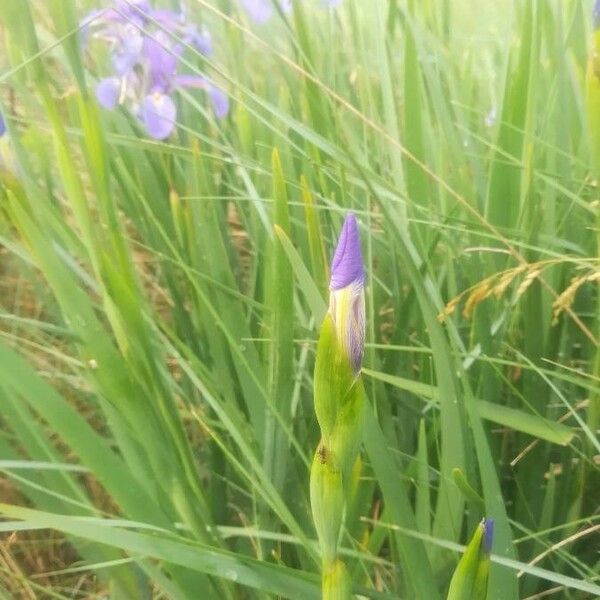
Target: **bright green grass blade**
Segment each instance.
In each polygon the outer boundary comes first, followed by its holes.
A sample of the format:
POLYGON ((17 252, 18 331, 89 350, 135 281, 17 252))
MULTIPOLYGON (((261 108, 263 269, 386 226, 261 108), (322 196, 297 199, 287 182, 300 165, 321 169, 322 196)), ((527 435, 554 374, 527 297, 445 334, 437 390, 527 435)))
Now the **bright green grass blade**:
MULTIPOLYGON (((541 416, 525 412, 521 410, 508 407, 498 404, 494 404, 481 400, 475 400, 477 410, 481 418, 549 442, 565 446, 571 442, 575 433, 570 427, 549 420, 541 416)), ((417 395, 439 402, 439 389, 434 386, 367 369, 363 369, 365 374, 417 395)))
MULTIPOLYGON (((269 371, 268 394, 266 412, 264 455, 265 472, 278 490, 282 490, 285 480, 289 442, 285 433, 278 424, 277 418, 289 423, 291 412, 291 403, 294 361, 293 326, 293 279, 284 250, 277 236, 272 234, 270 242, 266 297, 270 312, 270 320, 267 333, 270 338, 268 357, 269 371)), ((275 148, 272 155, 274 208, 273 215, 273 225, 289 236, 291 229, 286 186, 279 152, 275 148)))
POLYGON ((251 559, 245 556, 199 544, 191 544, 183 539, 165 537, 140 533, 112 526, 108 527, 85 522, 80 519, 15 506, 1 505, 0 511, 10 517, 24 520, 29 524, 39 528, 55 528, 65 533, 119 548, 141 557, 152 557, 179 565, 268 593, 285 595, 290 598, 307 599, 320 597, 318 579, 313 575, 284 567, 251 559))
MULTIPOLYGON (((416 529, 415 519, 400 473, 387 450, 385 437, 370 406, 365 406, 365 422, 363 438, 365 447, 374 472, 379 481, 389 514, 393 517, 395 523, 402 524, 403 529, 416 529)), ((436 599, 438 595, 430 565, 424 546, 416 541, 407 539, 403 534, 398 533, 395 537, 402 561, 402 572, 406 582, 404 592, 410 596, 436 599)))

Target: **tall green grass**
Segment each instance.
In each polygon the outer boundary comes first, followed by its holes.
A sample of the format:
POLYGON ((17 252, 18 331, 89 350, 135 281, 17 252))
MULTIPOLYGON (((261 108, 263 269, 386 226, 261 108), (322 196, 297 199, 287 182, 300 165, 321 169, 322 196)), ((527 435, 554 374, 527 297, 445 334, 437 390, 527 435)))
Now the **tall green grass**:
POLYGON ((483 515, 496 521, 488 598, 501 599, 548 597, 575 599, 598 597, 599 414, 597 240, 598 189, 592 166, 584 93, 591 6, 581 0, 480 1, 454 0, 344 0, 337 10, 320 10, 317 2, 296 3, 293 15, 278 14, 263 27, 250 22, 234 1, 188 1, 190 14, 210 26, 217 50, 214 60, 187 53, 186 70, 208 72, 231 94, 232 112, 217 123, 199 95, 181 93, 177 134, 164 143, 148 140, 128 112, 99 110, 93 94, 94 82, 107 71, 98 57, 81 54, 78 22, 94 2, 4 0, 0 14, 4 47, 0 95, 9 133, 2 139, 0 349, 0 466, 4 477, 1 531, 14 563, 0 560, 0 596, 22 589, 40 597, 77 598, 74 574, 87 574, 86 585, 116 598, 319 598, 319 558, 308 498, 309 463, 319 438, 311 397, 316 334, 326 310, 328 260, 345 211, 358 214, 368 272, 363 471, 341 547, 356 592, 368 598, 443 598, 464 544, 483 515), (22 557, 44 549, 49 529, 63 534, 78 558, 42 580, 22 557), (444 306, 460 296, 459 306, 441 322, 444 306))

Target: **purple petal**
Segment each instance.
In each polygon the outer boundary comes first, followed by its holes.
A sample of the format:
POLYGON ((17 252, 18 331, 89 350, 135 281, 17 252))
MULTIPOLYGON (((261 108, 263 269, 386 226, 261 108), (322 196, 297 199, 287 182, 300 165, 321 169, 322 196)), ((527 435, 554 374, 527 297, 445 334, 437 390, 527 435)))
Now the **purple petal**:
POLYGON ((173 46, 169 37, 163 32, 160 31, 155 34, 155 38, 145 37, 143 47, 143 53, 148 65, 151 89, 157 89, 163 92, 169 91, 173 84, 176 75, 179 55, 182 53, 183 49, 179 44, 173 46))
POLYGON ((262 24, 268 21, 271 17, 273 13, 272 5, 269 0, 242 0, 242 5, 252 20, 259 24, 262 24))
POLYGON ((600 29, 600 0, 596 0, 593 11, 593 26, 594 30, 596 30, 600 29))
POLYGON ((112 63, 117 74, 122 76, 131 71, 135 65, 141 62, 144 37, 138 28, 132 24, 129 23, 111 28, 111 33, 115 36, 116 44, 111 57, 112 63))
POLYGON ((484 527, 483 546, 484 552, 488 554, 491 552, 494 534, 494 524, 495 524, 493 519, 484 519, 482 523, 483 529, 484 527))
POLYGON ((205 56, 211 56, 213 51, 212 42, 212 38, 209 32, 204 27, 199 31, 195 24, 192 24, 186 27, 184 40, 189 44, 195 47, 195 49, 205 56))
POLYGON ((156 21, 169 30, 173 30, 182 25, 185 22, 183 13, 167 9, 156 9, 151 12, 152 19, 156 21))
POLYGON ((0 116, 0 137, 1 137, 5 134, 6 130, 6 123, 1 113, 0 116))
POLYGON ((153 10, 149 0, 116 0, 115 5, 116 10, 123 14, 125 20, 133 20, 137 22, 140 20, 146 20, 148 16, 152 16, 153 10))
POLYGON ((176 114, 176 106, 170 96, 156 92, 145 97, 139 113, 139 117, 149 135, 154 138, 161 140, 167 138, 172 132, 175 126, 176 114))
POLYGON ((121 85, 118 77, 110 77, 101 80, 96 87, 96 97, 99 103, 103 108, 111 110, 117 106, 119 99, 121 85))
POLYGON ((208 89, 210 85, 207 80, 203 77, 192 75, 179 75, 174 78, 174 83, 176 87, 185 88, 208 89))
POLYGON ((352 213, 348 213, 345 219, 332 262, 330 285, 330 290, 337 290, 345 287, 354 282, 364 284, 365 275, 361 250, 359 231, 355 215, 352 213))
POLYGON ((215 116, 219 119, 226 117, 229 112, 230 106, 228 95, 222 90, 214 85, 210 85, 209 90, 209 94, 215 116))

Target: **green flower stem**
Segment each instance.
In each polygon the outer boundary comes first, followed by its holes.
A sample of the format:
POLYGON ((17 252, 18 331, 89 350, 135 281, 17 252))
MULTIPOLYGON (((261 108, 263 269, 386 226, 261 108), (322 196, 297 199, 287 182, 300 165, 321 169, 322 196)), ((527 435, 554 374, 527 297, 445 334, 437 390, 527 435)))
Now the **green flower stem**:
POLYGON ((347 570, 338 556, 338 544, 348 503, 353 492, 353 470, 359 451, 361 437, 364 390, 360 376, 353 373, 349 360, 337 340, 332 316, 327 315, 322 328, 318 346, 315 370, 315 408, 322 436, 311 467, 310 494, 313 518, 320 546, 322 559, 322 600, 347 599, 351 594, 351 583, 347 570))

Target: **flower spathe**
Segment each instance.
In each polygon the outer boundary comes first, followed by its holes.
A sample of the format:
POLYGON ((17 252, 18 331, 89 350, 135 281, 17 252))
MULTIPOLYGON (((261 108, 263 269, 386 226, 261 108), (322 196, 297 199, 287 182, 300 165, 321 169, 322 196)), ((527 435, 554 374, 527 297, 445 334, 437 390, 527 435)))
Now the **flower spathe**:
POLYGON ((359 228, 354 213, 347 213, 338 241, 331 268, 329 312, 334 323, 338 342, 348 358, 354 372, 360 371, 364 351, 365 329, 365 307, 364 290, 365 274, 360 242, 359 228))
POLYGON ((493 542, 494 532, 494 519, 484 518, 478 525, 455 569, 450 584, 446 600, 476 600, 487 597, 488 582, 490 567, 490 554, 493 542))

